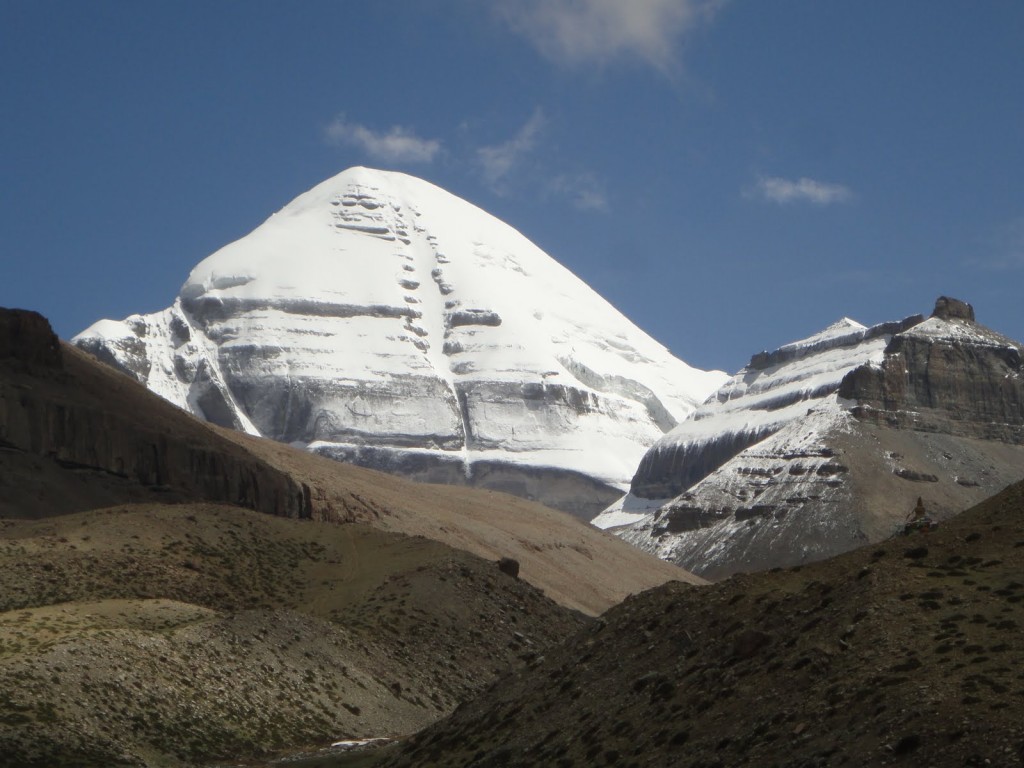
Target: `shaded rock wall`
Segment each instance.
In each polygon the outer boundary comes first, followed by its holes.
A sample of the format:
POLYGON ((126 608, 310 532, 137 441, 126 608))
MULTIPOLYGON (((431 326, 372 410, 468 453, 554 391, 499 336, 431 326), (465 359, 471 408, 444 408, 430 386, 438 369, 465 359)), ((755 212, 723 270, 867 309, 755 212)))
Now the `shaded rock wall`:
POLYGON ((713 440, 697 443, 680 443, 659 445, 646 452, 631 483, 631 493, 642 498, 657 499, 670 498, 680 494, 724 464, 731 458, 750 446, 759 442, 777 430, 775 424, 763 430, 746 430, 734 432, 724 432, 713 440))
POLYGON ((61 348, 47 321, 35 313, 7 310, 0 313, 0 395, 0 446, 12 459, 5 463, 6 483, 17 483, 17 467, 25 467, 25 457, 34 456, 69 471, 53 475, 74 487, 74 493, 52 493, 21 511, 6 509, 4 513, 32 517, 90 508, 93 496, 107 503, 122 494, 121 501, 137 501, 139 488, 164 495, 166 500, 200 499, 240 505, 255 510, 293 517, 310 517, 313 513, 309 489, 219 436, 203 424, 124 377, 102 367, 71 347, 61 348), (110 478, 116 479, 121 490, 112 492, 110 478))
POLYGON ((32 311, 4 308, 0 307, 0 361, 8 363, 53 368, 59 368, 61 364, 60 342, 44 316, 32 311))
POLYGON ((839 396, 856 401, 853 413, 860 420, 891 427, 1024 444, 1024 367, 1020 345, 975 323, 973 309, 967 304, 943 296, 937 303, 933 319, 935 332, 910 332, 893 336, 881 367, 862 366, 849 373, 840 385, 839 396))

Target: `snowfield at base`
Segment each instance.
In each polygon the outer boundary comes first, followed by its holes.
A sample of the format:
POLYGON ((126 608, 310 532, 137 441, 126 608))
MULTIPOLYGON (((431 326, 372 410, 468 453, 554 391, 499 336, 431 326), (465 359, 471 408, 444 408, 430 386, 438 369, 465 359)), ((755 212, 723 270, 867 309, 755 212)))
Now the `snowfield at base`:
POLYGON ((370 738, 347 740, 338 741, 331 744, 331 748, 338 751, 345 751, 354 750, 373 745, 380 745, 393 741, 393 739, 385 737, 378 737, 374 738, 370 738))
POLYGON ((590 522, 593 526, 606 530, 636 523, 644 519, 672 501, 672 498, 656 499, 647 499, 636 496, 631 493, 626 493, 622 498, 612 504, 590 522))
POLYGON ((132 374, 165 399, 212 421, 296 445, 377 446, 458 458, 468 467, 481 460, 568 470, 624 490, 644 451, 685 417, 726 379, 725 373, 696 370, 677 359, 572 274, 514 229, 474 206, 425 181, 397 173, 354 167, 302 194, 249 235, 219 250, 193 268, 173 306, 162 312, 96 323, 72 341, 132 374))

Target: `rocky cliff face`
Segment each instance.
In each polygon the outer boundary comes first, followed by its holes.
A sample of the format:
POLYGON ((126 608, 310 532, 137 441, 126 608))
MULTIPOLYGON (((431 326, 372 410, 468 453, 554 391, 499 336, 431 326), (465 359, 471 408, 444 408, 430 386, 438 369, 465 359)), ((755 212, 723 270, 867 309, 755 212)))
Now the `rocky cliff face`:
POLYGON ((594 521, 607 527, 618 525, 627 540, 709 578, 820 559, 893 534, 921 496, 930 515, 941 518, 994 493, 1024 475, 1024 375, 1019 344, 976 323, 970 306, 943 296, 929 319, 916 317, 867 329, 846 320, 807 340, 758 356, 690 418, 650 450, 635 478, 631 495, 594 521))
POLYGON ((632 480, 631 491, 634 496, 647 499, 670 498, 683 492, 748 447, 758 443, 804 415, 828 396, 835 393, 848 372, 866 363, 880 362, 891 337, 919 323, 924 319, 918 314, 899 322, 866 327, 846 317, 818 334, 772 351, 755 354, 748 365, 726 383, 688 419, 660 439, 644 456, 632 480))
POLYGON ((95 365, 74 348, 62 346, 44 317, 32 312, 0 309, 0 482, 5 488, 0 497, 0 517, 39 517, 131 501, 176 501, 198 499, 221 501, 279 515, 307 518, 313 514, 309 490, 192 419, 183 419, 179 410, 112 372, 95 365))
POLYGON ((944 297, 938 301, 931 318, 894 337, 885 350, 885 358, 880 366, 863 366, 853 371, 842 381, 838 396, 857 402, 851 411, 858 420, 902 428, 1024 444, 1024 374, 1020 344, 975 323, 973 308, 968 304, 944 297))
POLYGON ((358 167, 329 180, 296 199, 251 234, 210 256, 193 270, 172 307, 155 314, 98 323, 74 339, 76 345, 128 373, 171 402, 217 424, 265 436, 335 458, 416 477, 507 490, 590 517, 622 493, 643 452, 718 386, 725 375, 694 370, 675 358, 521 234, 473 206, 422 180, 358 167))

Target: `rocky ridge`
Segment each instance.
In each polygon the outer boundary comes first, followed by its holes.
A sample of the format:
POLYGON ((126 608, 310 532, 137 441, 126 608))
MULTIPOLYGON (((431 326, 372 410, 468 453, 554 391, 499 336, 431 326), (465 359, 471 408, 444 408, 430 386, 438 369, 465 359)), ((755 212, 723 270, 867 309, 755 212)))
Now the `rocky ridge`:
POLYGON ((847 319, 810 338, 758 356, 693 415, 650 449, 633 481, 633 493, 594 522, 616 530, 628 541, 709 578, 720 578, 736 572, 796 564, 832 556, 864 543, 886 538, 901 526, 920 496, 930 515, 939 520, 1019 479, 1024 465, 1024 376, 1019 344, 978 324, 969 305, 943 296, 928 320, 918 316, 868 329, 847 319))
POLYGON ((243 448, 223 438, 201 423, 182 419, 180 411, 169 404, 146 397, 133 382, 97 366, 78 350, 61 344, 45 318, 33 312, 0 308, 0 487, 0 517, 39 517, 128 501, 158 501, 209 500, 235 504, 263 512, 292 517, 312 517, 314 510, 309 488, 255 457, 243 448), (70 487, 54 478, 69 472, 81 480, 70 487))

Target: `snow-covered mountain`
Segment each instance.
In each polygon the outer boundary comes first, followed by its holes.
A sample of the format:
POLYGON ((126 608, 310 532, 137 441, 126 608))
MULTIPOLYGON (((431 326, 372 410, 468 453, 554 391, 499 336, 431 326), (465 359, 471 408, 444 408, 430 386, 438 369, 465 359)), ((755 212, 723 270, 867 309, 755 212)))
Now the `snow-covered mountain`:
POLYGON ((921 497, 930 513, 938 517, 958 511, 1024 477, 1024 374, 1021 345, 976 323, 971 306, 943 297, 928 320, 919 315, 868 328, 846 318, 810 338, 759 354, 689 418, 656 443, 643 458, 628 495, 593 520, 597 526, 616 529, 626 540, 707 577, 816 560, 892 534, 921 497))
POLYGON ((398 173, 353 167, 300 196, 247 236, 217 251, 194 268, 173 305, 162 312, 97 323, 74 338, 75 344, 132 375, 170 401, 212 422, 297 445, 332 457, 437 482, 469 483, 507 491, 590 517, 622 492, 645 450, 685 417, 725 379, 724 373, 695 370, 674 357, 567 270, 510 226, 430 183, 398 173))

